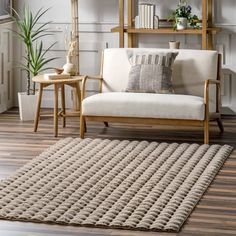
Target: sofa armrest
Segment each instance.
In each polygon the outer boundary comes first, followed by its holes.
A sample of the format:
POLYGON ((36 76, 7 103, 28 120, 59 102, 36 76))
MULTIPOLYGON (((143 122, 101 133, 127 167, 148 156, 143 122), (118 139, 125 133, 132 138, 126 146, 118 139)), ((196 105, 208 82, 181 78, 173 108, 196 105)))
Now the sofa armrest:
POLYGON ((85 98, 86 94, 86 86, 87 80, 98 80, 100 81, 99 90, 100 94, 102 91, 102 84, 103 78, 100 76, 85 76, 82 81, 81 96, 81 101, 85 98))
POLYGON ((206 108, 206 115, 209 120, 209 89, 210 85, 216 85, 216 113, 220 113, 221 99, 221 92, 220 94, 221 86, 221 82, 218 80, 206 80, 205 83, 204 96, 204 100, 206 108))

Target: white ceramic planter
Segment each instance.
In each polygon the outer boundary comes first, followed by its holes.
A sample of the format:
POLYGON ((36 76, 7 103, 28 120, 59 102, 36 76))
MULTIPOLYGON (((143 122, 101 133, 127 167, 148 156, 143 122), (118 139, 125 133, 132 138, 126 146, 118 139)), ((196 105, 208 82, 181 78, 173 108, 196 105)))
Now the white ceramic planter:
POLYGON ((178 41, 170 41, 169 44, 169 48, 172 49, 179 49, 180 47, 180 42, 178 41))
POLYGON ((20 119, 23 121, 27 121, 34 120, 36 107, 38 95, 37 93, 34 95, 28 95, 24 92, 19 92, 18 95, 19 111, 20 115, 20 119))
POLYGON ((177 20, 177 30, 183 30, 187 28, 187 22, 188 24, 187 18, 181 17, 180 16, 177 20))

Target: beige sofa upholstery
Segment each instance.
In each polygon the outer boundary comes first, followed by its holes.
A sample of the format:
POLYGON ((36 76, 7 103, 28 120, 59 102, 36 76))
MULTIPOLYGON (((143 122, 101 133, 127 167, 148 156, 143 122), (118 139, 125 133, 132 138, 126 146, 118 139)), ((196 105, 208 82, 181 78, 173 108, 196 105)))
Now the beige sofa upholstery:
POLYGON ((205 143, 208 143, 208 123, 210 118, 210 114, 213 114, 212 118, 216 119, 222 132, 223 128, 221 121, 219 107, 220 109, 220 74, 218 53, 215 51, 193 50, 178 50, 178 55, 175 61, 173 71, 173 82, 175 94, 132 93, 124 92, 127 86, 131 66, 127 54, 138 52, 150 53, 170 51, 166 49, 147 49, 137 48, 135 49, 124 48, 120 49, 105 49, 102 61, 101 76, 97 77, 85 77, 83 82, 82 97, 81 128, 81 137, 84 137, 85 120, 92 120, 108 122, 150 123, 150 124, 197 125, 204 126, 205 135, 204 137, 205 143), (89 79, 97 79, 101 81, 101 93, 85 98, 86 81, 89 79), (217 85, 211 89, 209 94, 209 83, 217 85))
POLYGON ((203 98, 195 96, 191 96, 170 94, 166 95, 167 94, 135 93, 113 92, 106 93, 102 93, 91 96, 85 99, 83 103, 83 116, 101 116, 124 117, 156 118, 175 119, 185 119, 200 120, 204 120, 204 113, 205 107, 203 98))

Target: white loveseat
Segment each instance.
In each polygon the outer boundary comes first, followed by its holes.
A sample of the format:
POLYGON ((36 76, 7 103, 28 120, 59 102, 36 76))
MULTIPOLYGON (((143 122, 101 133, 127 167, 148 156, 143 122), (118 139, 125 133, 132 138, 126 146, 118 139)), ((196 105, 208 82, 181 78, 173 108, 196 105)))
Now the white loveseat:
POLYGON ((223 133, 223 126, 221 121, 220 112, 220 58, 216 51, 193 50, 178 50, 178 55, 174 63, 173 72, 173 83, 175 94, 134 93, 124 92, 127 86, 131 66, 127 56, 127 51, 133 53, 138 52, 153 53, 170 51, 167 49, 150 49, 138 48, 134 49, 126 48, 118 49, 106 49, 103 54, 101 70, 101 75, 97 77, 85 77, 82 86, 82 97, 80 137, 83 138, 86 127, 86 120, 109 122, 141 123, 148 124, 201 126, 204 127, 204 143, 209 143, 209 120, 213 119, 217 121, 220 129, 223 133), (88 79, 100 80, 100 93, 85 98, 86 84, 88 79), (210 84, 214 85, 209 93, 210 84))

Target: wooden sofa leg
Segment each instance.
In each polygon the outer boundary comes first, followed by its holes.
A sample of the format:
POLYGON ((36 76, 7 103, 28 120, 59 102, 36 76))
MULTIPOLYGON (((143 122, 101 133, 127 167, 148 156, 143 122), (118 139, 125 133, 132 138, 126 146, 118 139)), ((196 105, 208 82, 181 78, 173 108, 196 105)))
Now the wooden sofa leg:
POLYGON ((224 129, 223 124, 221 118, 217 118, 217 120, 216 120, 219 128, 222 133, 224 132, 224 129))
POLYGON ((85 119, 81 114, 80 119, 80 138, 83 139, 84 139, 85 125, 85 119))
POLYGON ((109 127, 108 122, 104 122, 105 127, 109 127))
POLYGON ((204 144, 209 144, 209 121, 207 118, 204 122, 204 144))
POLYGON ((84 133, 88 132, 87 131, 87 126, 85 118, 84 120, 84 133))

